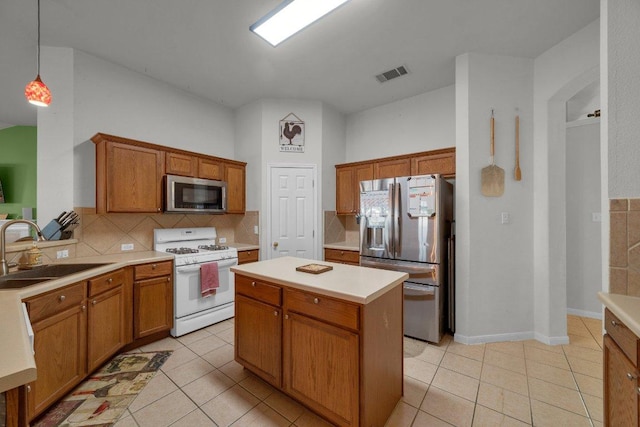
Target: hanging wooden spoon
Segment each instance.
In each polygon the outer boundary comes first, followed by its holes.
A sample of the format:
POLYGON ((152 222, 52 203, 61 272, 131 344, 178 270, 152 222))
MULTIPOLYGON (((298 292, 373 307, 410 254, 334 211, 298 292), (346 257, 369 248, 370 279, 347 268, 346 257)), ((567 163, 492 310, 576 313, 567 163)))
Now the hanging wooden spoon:
POLYGON ((518 110, 516 110, 515 125, 515 133, 516 155, 516 161, 515 165, 514 176, 516 181, 521 181, 522 177, 521 172, 519 161, 519 123, 520 123, 519 119, 518 110))

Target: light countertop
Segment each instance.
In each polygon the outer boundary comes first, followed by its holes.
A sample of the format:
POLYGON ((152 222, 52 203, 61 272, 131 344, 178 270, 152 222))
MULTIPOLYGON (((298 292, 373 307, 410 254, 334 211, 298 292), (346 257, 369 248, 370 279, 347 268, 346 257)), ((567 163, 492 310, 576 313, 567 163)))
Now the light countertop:
POLYGON ((278 284, 333 297, 361 304, 367 304, 396 286, 401 285, 409 277, 406 273, 355 266, 343 264, 292 257, 282 257, 269 260, 245 264, 231 268, 235 273, 244 275, 252 278, 265 280, 278 284), (318 274, 313 274, 296 271, 296 267, 312 263, 332 266, 333 270, 318 274))
POLYGON ((28 337, 21 304, 22 300, 37 295, 83 280, 127 266, 132 265, 158 261, 173 260, 173 256, 162 252, 150 251, 146 252, 136 252, 69 259, 66 263, 110 263, 106 265, 27 287, 19 289, 0 289, 0 296, 0 349, 0 393, 32 381, 36 379, 36 367, 28 337))
POLYGON ((640 337, 640 298, 636 297, 609 293, 599 292, 598 297, 602 303, 632 331, 636 336, 640 337))
POLYGON ((324 244, 324 248, 329 249, 346 250, 359 252, 359 246, 357 243, 343 242, 336 242, 332 243, 326 243, 324 244))
POLYGON ((230 247, 236 248, 238 251, 253 250, 259 250, 259 245, 242 243, 237 243, 234 242, 230 243, 226 243, 223 245, 227 245, 230 247))

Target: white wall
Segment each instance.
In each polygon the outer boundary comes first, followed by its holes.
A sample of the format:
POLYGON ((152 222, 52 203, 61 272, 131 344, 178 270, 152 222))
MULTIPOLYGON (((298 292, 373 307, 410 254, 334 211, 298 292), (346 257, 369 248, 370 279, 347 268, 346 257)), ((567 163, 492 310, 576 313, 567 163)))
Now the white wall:
POLYGON ((567 343, 566 324, 566 256, 565 147, 566 129, 565 122, 567 101, 598 78, 599 50, 599 22, 595 21, 536 58, 534 64, 534 166, 535 171, 534 180, 534 296, 535 330, 539 340, 549 343, 567 343))
POLYGON ((345 163, 346 143, 346 119, 344 115, 339 113, 327 105, 323 105, 322 112, 322 171, 322 188, 324 189, 322 195, 322 210, 336 210, 336 177, 335 164, 345 163))
POLYGON ((600 127, 598 122, 567 128, 566 149, 567 154, 566 169, 566 204, 567 254, 567 309, 570 314, 600 318, 601 304, 597 298, 597 292, 602 289, 601 240, 601 223, 592 221, 592 214, 600 212, 601 197, 600 192, 601 177, 600 172, 600 127))
MULTIPOLYGON (((237 159, 247 163, 246 174, 246 210, 253 211, 259 210, 261 206, 261 182, 263 178, 262 159, 262 146, 261 142, 262 134, 262 102, 255 102, 244 106, 236 110, 235 117, 235 133, 236 137, 235 144, 237 159)), ((262 224, 262 217, 260 221, 262 224)))
POLYGON ((455 146, 455 98, 454 85, 367 110, 347 116, 346 137, 346 161, 351 162, 449 147, 455 146))
MULTIPOLYGON (((136 72, 79 51, 72 51, 71 55, 73 63, 71 69, 68 63, 60 64, 59 48, 44 47, 42 55, 52 82, 70 82, 71 87, 60 90, 52 88, 54 100, 50 108, 38 110, 38 133, 52 139, 53 146, 59 149, 61 145, 71 144, 72 152, 64 150, 66 155, 55 162, 47 163, 55 166, 56 180, 40 175, 40 171, 53 168, 39 168, 38 185, 38 194, 54 194, 58 187, 72 194, 72 200, 65 196, 64 200, 39 200, 38 209, 46 218, 75 206, 95 206, 95 157, 93 143, 88 140, 97 132, 101 132, 187 150, 234 159, 234 122, 232 110, 202 99, 136 72), (60 120, 61 115, 70 120, 70 124, 60 120)), ((39 140, 39 153, 42 148, 39 140)))
POLYGON ((533 63, 531 59, 473 54, 463 54, 456 61, 456 220, 457 257, 456 278, 456 341, 470 343, 533 338, 533 297, 532 246, 533 176, 532 147, 533 63), (505 170, 505 191, 501 197, 486 197, 481 194, 481 169, 489 165, 490 119, 491 109, 495 110, 496 132, 496 164, 505 170), (514 181, 515 147, 515 114, 517 107, 520 115, 520 163, 523 177, 521 181, 514 181), (508 212, 512 221, 508 224, 501 224, 501 212, 508 212))
POLYGON ((45 82, 52 92, 52 102, 48 108, 37 108, 37 205, 38 221, 40 225, 45 226, 62 212, 71 210, 74 206, 74 187, 76 180, 73 164, 74 158, 74 90, 73 71, 74 51, 69 48, 60 48, 42 47, 41 58, 42 63, 47 65, 47 78, 45 82))
POLYGON ((640 68, 640 51, 637 44, 640 39, 640 3, 636 0, 602 0, 601 16, 604 20, 603 37, 607 57, 603 64, 605 75, 602 84, 607 89, 604 93, 607 106, 605 119, 608 130, 608 182, 609 198, 640 198, 640 144, 638 140, 640 133, 640 121, 637 116, 640 109, 640 80, 637 75, 640 68))

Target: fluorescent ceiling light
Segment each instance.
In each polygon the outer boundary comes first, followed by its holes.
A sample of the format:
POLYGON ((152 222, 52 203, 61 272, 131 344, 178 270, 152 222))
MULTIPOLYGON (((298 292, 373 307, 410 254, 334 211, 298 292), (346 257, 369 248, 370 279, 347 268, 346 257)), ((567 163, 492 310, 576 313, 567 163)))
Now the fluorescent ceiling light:
POLYGON ((350 0, 285 0, 277 7, 250 27, 250 30, 258 35, 274 46, 275 46, 348 1, 350 0))

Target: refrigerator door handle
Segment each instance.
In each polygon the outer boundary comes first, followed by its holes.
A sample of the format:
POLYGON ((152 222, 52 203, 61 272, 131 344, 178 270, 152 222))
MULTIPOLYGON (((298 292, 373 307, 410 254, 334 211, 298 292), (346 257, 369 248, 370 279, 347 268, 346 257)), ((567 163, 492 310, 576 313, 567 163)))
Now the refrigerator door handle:
POLYGON ((417 296, 426 295, 431 296, 435 296, 435 288, 432 286, 416 285, 412 285, 405 282, 403 286, 405 291, 405 295, 417 296))
POLYGON ((393 202, 392 206, 393 216, 393 227, 392 231, 393 241, 393 257, 395 258, 399 257, 398 250, 400 247, 400 196, 400 183, 393 183, 393 202))

